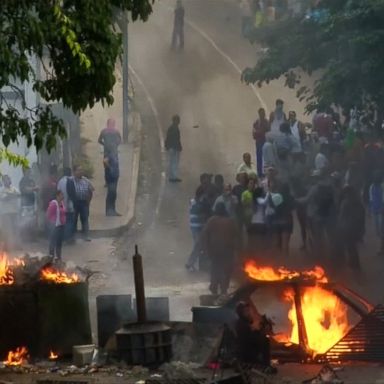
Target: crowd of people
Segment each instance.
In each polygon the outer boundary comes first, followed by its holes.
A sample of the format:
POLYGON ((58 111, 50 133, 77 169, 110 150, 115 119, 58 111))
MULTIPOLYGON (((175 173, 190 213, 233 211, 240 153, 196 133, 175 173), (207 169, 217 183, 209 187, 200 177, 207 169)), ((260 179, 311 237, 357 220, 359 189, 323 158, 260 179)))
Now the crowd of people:
POLYGON ((190 204, 190 226, 194 241, 193 249, 185 265, 188 270, 204 269, 208 263, 211 267, 211 294, 226 294, 237 254, 270 257, 280 256, 285 258, 289 256, 294 225, 298 225, 301 241, 301 249, 320 263, 335 267, 347 265, 355 272, 361 271, 359 248, 364 239, 366 212, 372 215, 381 244, 380 254, 384 254, 384 232, 383 227, 384 189, 383 180, 384 158, 384 145, 373 130, 367 128, 363 118, 356 122, 352 112, 341 122, 340 115, 330 109, 318 111, 314 116, 312 123, 304 124, 297 120, 296 111, 285 112, 283 100, 278 99, 274 110, 267 119, 265 109, 260 109, 250 132, 255 142, 256 167, 252 161, 252 154, 243 153, 243 161, 236 171, 236 185, 228 184, 221 175, 201 174, 200 183, 190 204))
MULTIPOLYGON (((47 175, 37 182, 30 167, 23 168, 23 175, 17 188, 13 186, 10 176, 5 174, 1 177, 0 198, 1 241, 3 250, 11 250, 17 248, 22 241, 34 241, 37 237, 39 230, 47 234, 49 239, 48 254, 55 258, 61 259, 63 242, 70 244, 75 242, 77 229, 79 220, 81 227, 81 238, 85 241, 90 241, 89 228, 90 205, 93 196, 94 188, 90 180, 85 176, 83 167, 78 164, 72 168, 64 167, 60 173, 56 165, 51 165, 47 175), (43 220, 39 216, 40 211, 45 214, 43 220)), ((103 159, 106 193, 105 216, 121 216, 116 210, 117 185, 119 178, 119 169, 118 148, 121 143, 121 137, 114 119, 108 119, 106 126, 101 132, 98 141, 103 148, 103 159)))

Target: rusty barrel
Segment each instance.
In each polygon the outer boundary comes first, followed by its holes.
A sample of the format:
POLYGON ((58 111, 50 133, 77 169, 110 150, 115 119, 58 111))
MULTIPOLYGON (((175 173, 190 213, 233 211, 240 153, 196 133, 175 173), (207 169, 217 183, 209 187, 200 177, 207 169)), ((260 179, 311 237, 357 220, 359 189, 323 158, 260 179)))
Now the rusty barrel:
POLYGON ((115 333, 117 349, 121 359, 130 365, 157 366, 170 360, 172 356, 172 337, 170 327, 160 322, 148 322, 146 318, 145 291, 142 261, 142 257, 138 252, 138 247, 135 245, 135 253, 133 257, 133 265, 135 285, 137 312, 137 323, 127 323, 115 333))

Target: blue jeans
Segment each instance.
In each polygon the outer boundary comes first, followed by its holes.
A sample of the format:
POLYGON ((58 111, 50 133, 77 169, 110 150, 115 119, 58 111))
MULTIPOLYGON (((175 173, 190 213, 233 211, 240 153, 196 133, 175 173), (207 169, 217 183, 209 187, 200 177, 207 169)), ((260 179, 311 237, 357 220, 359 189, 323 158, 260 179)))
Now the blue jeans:
POLYGON ((64 230, 64 225, 56 226, 50 222, 49 226, 50 231, 49 248, 49 255, 61 259, 62 244, 63 240, 64 230))
POLYGON ((261 177, 263 176, 263 152, 262 150, 265 142, 258 140, 260 141, 256 141, 256 154, 257 172, 258 176, 261 177))
POLYGON ((383 215, 380 213, 373 213, 374 222, 375 226, 376 233, 379 238, 383 237, 383 215))
POLYGON ((191 268, 196 266, 197 263, 199 259, 200 255, 202 251, 202 246, 200 241, 200 237, 202 230, 202 228, 191 228, 192 235, 193 239, 194 242, 192 251, 188 259, 187 263, 187 267, 191 268))
POLYGON ((75 225, 74 221, 75 217, 75 213, 73 212, 66 212, 66 221, 64 229, 64 239, 67 241, 69 241, 73 239, 75 232, 75 225))
POLYGON ((168 173, 169 179, 174 179, 178 178, 178 171, 180 155, 180 151, 171 148, 171 149, 168 150, 168 160, 169 162, 168 167, 169 165, 168 173))
POLYGON ((82 234, 87 237, 89 230, 89 202, 84 200, 79 200, 74 203, 75 214, 74 212, 74 230, 76 233, 78 220, 80 218, 81 225, 82 229, 82 234))

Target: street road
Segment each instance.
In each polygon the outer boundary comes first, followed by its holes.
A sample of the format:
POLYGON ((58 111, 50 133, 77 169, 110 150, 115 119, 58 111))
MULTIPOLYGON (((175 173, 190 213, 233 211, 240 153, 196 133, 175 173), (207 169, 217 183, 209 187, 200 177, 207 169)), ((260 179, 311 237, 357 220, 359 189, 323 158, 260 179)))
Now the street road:
POLYGON ((190 317, 190 304, 198 299, 198 294, 207 292, 208 277, 202 273, 188 274, 184 266, 192 245, 188 222, 188 204, 199 182, 199 175, 204 172, 223 174, 226 181, 233 183, 237 166, 242 162, 242 153, 248 151, 254 154, 254 145, 251 134, 251 126, 261 105, 271 110, 277 97, 287 99, 287 108, 298 107, 292 91, 284 89, 281 82, 262 89, 247 86, 240 81, 241 69, 255 64, 260 49, 240 37, 240 17, 237 3, 232 1, 212 0, 186 0, 185 50, 181 52, 171 51, 170 44, 173 22, 173 1, 162 1, 155 4, 154 12, 146 23, 135 23, 130 25, 129 34, 130 65, 139 107, 143 117, 143 150, 135 226, 129 233, 117 242, 118 268, 115 289, 127 282, 126 274, 130 273, 129 257, 132 253, 134 243, 138 244, 144 259, 147 286, 157 294, 164 293, 178 300, 176 317, 190 317), (181 131, 183 148, 180 175, 183 180, 181 184, 169 184, 165 178, 166 157, 162 149, 163 137, 174 113, 181 115, 181 131))
MULTIPOLYGON (((243 68, 253 65, 261 53, 260 47, 254 46, 240 36, 240 17, 237 2, 229 0, 186 0, 185 51, 176 53, 170 49, 173 20, 173 1, 163 0, 155 4, 154 12, 146 23, 135 23, 130 25, 129 35, 130 63, 133 82, 135 86, 137 103, 143 118, 143 146, 135 223, 129 232, 117 240, 112 283, 108 288, 112 292, 126 291, 127 287, 133 285, 130 256, 133 252, 134 244, 138 244, 144 259, 147 290, 152 297, 162 295, 171 297, 171 309, 173 318, 183 320, 190 319, 190 305, 197 302, 199 294, 208 293, 208 276, 203 273, 188 273, 184 266, 192 246, 188 223, 188 206, 203 172, 222 173, 228 182, 234 182, 235 171, 241 160, 243 152, 249 151, 254 155, 254 145, 251 135, 251 127, 260 106, 264 106, 269 110, 273 109, 275 98, 284 98, 286 111, 294 109, 305 122, 310 119, 303 116, 303 106, 295 99, 294 91, 284 88, 282 79, 260 89, 247 86, 240 81, 240 73, 243 68), (164 135, 174 113, 181 115, 181 131, 183 147, 180 176, 184 180, 179 184, 169 184, 165 179, 166 158, 162 146, 164 135)), ((347 270, 338 271, 340 278, 374 302, 382 301, 381 282, 384 262, 375 256, 377 240, 368 235, 364 244, 363 263, 368 278, 364 276, 357 278, 347 270)), ((312 261, 298 251, 299 244, 295 233, 292 243, 292 251, 289 258, 277 262, 290 266, 302 267, 313 266, 312 261)))

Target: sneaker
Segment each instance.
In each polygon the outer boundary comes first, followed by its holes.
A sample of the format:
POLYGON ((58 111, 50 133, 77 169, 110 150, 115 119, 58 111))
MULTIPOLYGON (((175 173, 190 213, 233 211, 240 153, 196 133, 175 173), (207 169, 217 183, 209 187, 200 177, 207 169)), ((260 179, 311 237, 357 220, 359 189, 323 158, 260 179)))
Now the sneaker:
POLYGON ((173 178, 169 178, 168 181, 173 183, 177 182, 177 179, 173 178))
POLYGON ((176 177, 175 182, 180 182, 183 180, 179 178, 177 178, 176 177))

